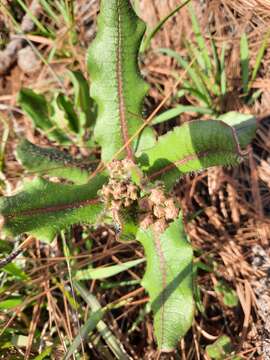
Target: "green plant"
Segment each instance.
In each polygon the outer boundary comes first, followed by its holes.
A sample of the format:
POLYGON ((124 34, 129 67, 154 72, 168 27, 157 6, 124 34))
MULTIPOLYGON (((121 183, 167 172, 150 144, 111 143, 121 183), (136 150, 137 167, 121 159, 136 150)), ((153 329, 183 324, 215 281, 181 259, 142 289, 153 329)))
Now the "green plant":
POLYGON ((154 118, 152 124, 157 124, 171 119, 185 112, 211 115, 215 117, 226 112, 226 102, 229 95, 237 96, 242 102, 242 104, 251 105, 260 97, 262 90, 253 90, 252 86, 255 79, 262 64, 263 57, 269 41, 270 31, 266 33, 256 56, 254 67, 250 69, 250 62, 248 38, 245 33, 241 36, 240 45, 241 86, 236 88, 227 76, 228 70, 225 62, 226 54, 228 47, 226 43, 222 44, 221 51, 219 51, 215 40, 209 35, 211 43, 211 50, 208 48, 191 2, 188 6, 193 30, 195 37, 195 41, 184 39, 184 45, 187 55, 185 57, 172 49, 166 48, 157 49, 159 52, 170 57, 175 59, 179 66, 186 71, 186 78, 181 89, 176 96, 180 100, 184 96, 190 104, 180 104, 162 113, 154 118))
POLYGON ((219 337, 213 344, 206 346, 206 352, 208 356, 212 359, 222 360, 225 359, 240 360, 241 358, 233 353, 233 347, 231 341, 229 337, 224 335, 224 336, 219 337))
MULTIPOLYGON (((194 99, 195 104, 189 105, 181 105, 176 108, 179 114, 186 111, 196 112, 199 114, 207 114, 215 116, 220 113, 220 109, 222 101, 227 92, 227 83, 225 63, 226 44, 223 44, 220 56, 215 41, 211 38, 211 51, 209 51, 202 33, 200 27, 199 23, 191 2, 188 7, 192 24, 192 28, 195 35, 195 41, 184 40, 184 44, 187 54, 186 58, 182 56, 177 52, 171 49, 164 48, 158 49, 162 54, 167 55, 175 59, 180 67, 184 69, 187 73, 186 80, 183 81, 183 86, 179 92, 178 97, 180 98, 184 95, 188 95, 190 99, 194 99)), ((161 122, 159 118, 154 120, 156 123, 161 122)), ((160 115, 164 117, 166 115, 160 115)))
POLYGON ((94 123, 95 117, 95 106, 89 95, 89 86, 87 81, 80 71, 69 71, 68 73, 72 86, 72 94, 68 96, 60 91, 55 92, 51 101, 47 101, 45 96, 30 89, 24 88, 20 91, 17 99, 22 108, 31 118, 34 126, 43 133, 51 140, 63 145, 68 145, 74 142, 82 146, 87 145, 87 139, 84 139, 86 129, 90 130, 94 123))
MULTIPOLYGON (((102 0, 96 38, 91 45, 87 58, 88 66, 91 77, 91 96, 98 108, 98 115, 94 127, 94 136, 101 149, 102 163, 92 171, 83 168, 69 155, 56 149, 42 149, 25 140, 17 147, 17 157, 28 170, 42 175, 46 169, 48 174, 70 182, 53 182, 40 177, 24 184, 23 190, 12 196, 0 198, 0 212, 4 220, 3 229, 7 235, 13 236, 23 233, 29 233, 44 241, 51 242, 60 231, 74 224, 89 224, 93 227, 105 222, 115 230, 116 236, 123 240, 138 240, 144 247, 146 259, 146 272, 142 282, 149 295, 154 318, 154 330, 160 351, 170 351, 176 348, 180 337, 184 336, 191 326, 194 312, 192 281, 192 249, 184 230, 183 219, 173 188, 176 181, 186 173, 199 171, 215 165, 237 165, 247 153, 245 149, 256 132, 256 120, 253 116, 230 113, 222 120, 192 121, 174 129, 157 139, 154 131, 148 123, 141 120, 142 104, 148 87, 139 74, 137 56, 146 25, 136 16, 129 0, 102 0)), ((20 96, 21 105, 41 129, 40 121, 46 120, 46 126, 43 130, 51 130, 48 134, 55 136, 53 140, 62 141, 62 136, 69 138, 62 130, 59 134, 51 123, 52 117, 44 98, 24 89, 20 96)), ((97 325, 103 314, 98 310, 95 320, 91 318, 84 329, 84 336, 97 325)))
POLYGON ((250 63, 248 38, 245 32, 241 37, 240 44, 240 54, 242 82, 242 89, 244 101, 249 105, 253 104, 257 98, 261 95, 262 90, 253 91, 252 87, 253 83, 257 76, 259 70, 262 64, 263 57, 268 45, 270 33, 269 30, 265 35, 262 42, 260 47, 256 56, 255 63, 253 69, 250 69, 250 63))

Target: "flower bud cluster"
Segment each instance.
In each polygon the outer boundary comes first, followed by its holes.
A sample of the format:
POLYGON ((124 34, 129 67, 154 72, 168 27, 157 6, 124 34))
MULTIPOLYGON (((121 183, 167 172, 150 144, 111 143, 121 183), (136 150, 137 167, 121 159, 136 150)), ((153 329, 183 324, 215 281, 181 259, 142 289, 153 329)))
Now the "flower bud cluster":
POLYGON ((157 232, 163 232, 167 227, 169 222, 170 222, 177 218, 180 210, 176 206, 173 197, 167 196, 165 193, 163 188, 160 186, 150 191, 150 195, 139 200, 139 208, 142 213, 140 216, 140 225, 143 229, 147 229, 152 224, 154 229, 157 232))
POLYGON ((106 204, 110 204, 110 207, 116 210, 120 210, 122 206, 127 208, 133 204, 138 198, 139 190, 138 186, 131 182, 129 173, 128 168, 127 160, 119 161, 121 160, 117 160, 109 164, 108 167, 110 174, 110 179, 108 184, 104 185, 101 191, 101 195, 103 200, 106 204))
POLYGON ((114 160, 109 164, 107 165, 108 171, 109 169, 110 177, 113 179, 130 179, 130 170, 132 167, 132 165, 134 165, 132 161, 127 159, 123 159, 125 160, 114 160))

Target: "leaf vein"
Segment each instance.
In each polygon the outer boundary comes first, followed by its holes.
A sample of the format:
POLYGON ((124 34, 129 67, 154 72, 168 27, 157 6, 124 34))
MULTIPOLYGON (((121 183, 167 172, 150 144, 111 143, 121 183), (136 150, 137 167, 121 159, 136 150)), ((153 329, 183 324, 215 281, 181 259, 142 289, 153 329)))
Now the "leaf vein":
POLYGON ((117 33, 117 53, 116 64, 117 66, 116 70, 117 82, 117 86, 119 106, 119 112, 121 131, 124 144, 127 144, 126 149, 127 155, 129 159, 133 159, 133 153, 130 145, 128 141, 129 141, 128 127, 127 125, 126 114, 124 94, 123 84, 122 71, 123 71, 122 56, 123 51, 122 46, 122 27, 121 29, 122 21, 120 5, 120 0, 118 0, 117 5, 118 16, 117 33))

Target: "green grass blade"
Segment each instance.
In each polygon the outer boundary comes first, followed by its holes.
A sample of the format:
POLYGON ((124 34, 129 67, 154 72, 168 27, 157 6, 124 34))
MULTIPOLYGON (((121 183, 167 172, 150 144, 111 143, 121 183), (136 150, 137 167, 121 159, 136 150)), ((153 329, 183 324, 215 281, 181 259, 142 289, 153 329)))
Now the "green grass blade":
POLYGON ((151 30, 147 36, 145 38, 141 45, 140 52, 141 53, 145 53, 146 50, 148 50, 151 41, 156 34, 162 27, 166 22, 167 21, 179 11, 191 1, 192 0, 186 0, 185 2, 179 5, 167 15, 162 19, 161 19, 155 27, 155 28, 151 30))
POLYGON ((0 173, 2 172, 4 167, 5 151, 9 135, 9 128, 8 124, 4 118, 0 117, 0 120, 3 125, 2 135, 0 139, 0 173))
POLYGON ((9 10, 8 6, 3 3, 3 1, 1 1, 0 4, 0 13, 1 13, 5 16, 10 19, 11 22, 14 27, 14 30, 18 33, 22 33, 20 25, 16 20, 14 16, 10 10, 9 10))
POLYGON ((179 105, 174 108, 166 111, 155 117, 151 123, 151 125, 156 125, 172 119, 178 116, 183 113, 187 113, 194 112, 200 114, 206 114, 213 115, 213 111, 212 109, 198 106, 184 105, 179 105))
POLYGON ((249 84, 249 88, 251 88, 252 82, 255 80, 260 67, 269 41, 270 33, 270 29, 266 34, 263 40, 257 55, 256 57, 255 66, 254 66, 251 78, 251 82, 249 84))
POLYGON ((100 288, 103 289, 108 289, 120 287, 132 286, 140 284, 141 281, 139 280, 127 280, 125 281, 111 281, 105 282, 105 281, 100 283, 100 288))
POLYGON ((261 89, 259 89, 253 93, 249 98, 247 102, 247 105, 252 106, 261 95, 263 92, 263 90, 261 89))
POLYGON ((190 3, 188 7, 192 23, 193 30, 195 34, 196 40, 203 57, 204 61, 204 70, 206 74, 210 75, 212 70, 212 66, 210 57, 208 53, 208 50, 201 31, 200 26, 193 7, 190 3))
MULTIPOLYGON (((118 339, 115 337, 108 327, 105 322, 101 320, 95 325, 98 331, 105 341, 112 352, 118 360, 130 360, 129 356, 126 353, 118 339)), ((91 309, 95 314, 99 311, 103 311, 105 315, 105 312, 110 309, 110 305, 106 307, 102 308, 100 304, 94 295, 90 293, 78 282, 74 280, 74 286, 91 309)))
POLYGON ((220 91, 219 92, 219 88, 215 83, 215 79, 213 75, 204 71, 204 64, 202 68, 199 63, 204 60, 201 54, 201 51, 195 47, 191 42, 185 41, 185 46, 189 51, 191 60, 193 58, 197 59, 193 62, 193 67, 197 75, 201 80, 207 90, 208 95, 209 99, 211 96, 210 94, 212 93, 217 96, 219 95, 220 91))
POLYGON ((209 103, 207 98, 199 91, 193 87, 193 83, 192 85, 187 81, 183 81, 183 84, 182 91, 183 89, 186 93, 190 93, 199 103, 201 107, 202 104, 202 107, 211 108, 211 106, 209 103))
POLYGON ((26 12, 29 17, 37 27, 43 35, 50 37, 52 37, 53 34, 47 29, 44 26, 37 18, 37 17, 33 15, 33 14, 26 5, 23 1, 24 0, 17 0, 19 4, 25 12, 26 12))
POLYGON ((91 268, 77 271, 75 276, 76 280, 82 280, 99 279, 103 279, 111 277, 129 269, 140 264, 146 260, 144 259, 136 259, 138 260, 129 261, 125 263, 117 265, 110 266, 102 268, 91 268))
POLYGON ((243 90, 244 94, 247 94, 248 92, 249 78, 249 52, 248 39, 246 33, 245 33, 241 36, 240 45, 240 61, 241 65, 242 81, 243 90))
POLYGON ((211 43, 213 58, 214 58, 215 70, 215 82, 218 84, 220 84, 221 74, 221 67, 220 60, 219 56, 218 51, 215 40, 211 37, 210 39, 211 43))
POLYGON ((75 354, 77 350, 81 345, 81 341, 86 339, 87 338, 89 333, 93 331, 97 326, 97 325, 103 317, 105 313, 104 309, 99 309, 99 310, 92 312, 91 313, 89 317, 85 323, 81 328, 78 335, 75 337, 66 354, 65 355, 63 360, 67 360, 71 358, 75 354))
POLYGON ((160 47, 159 52, 163 54, 171 57, 175 59, 178 63, 187 73, 194 84, 194 85, 201 94, 203 94, 204 98, 207 99, 207 103, 210 107, 211 102, 211 98, 206 87, 197 73, 194 69, 193 64, 192 66, 185 60, 183 58, 180 54, 173 50, 165 48, 161 48, 160 47))
POLYGON ((224 96, 226 94, 227 90, 227 86, 226 71, 225 63, 226 47, 226 43, 224 43, 222 47, 220 63, 220 80, 221 94, 224 96))
POLYGON ((60 20, 59 16, 56 12, 52 7, 48 1, 49 0, 39 0, 39 2, 43 8, 47 13, 50 18, 51 18, 58 26, 60 22, 58 21, 60 20))
POLYGON ((186 48, 189 54, 190 59, 192 59, 194 56, 196 60, 195 61, 201 69, 201 71, 204 71, 205 64, 204 63, 204 59, 202 54, 200 50, 192 41, 184 40, 184 45, 186 48))
POLYGON ((42 351, 42 353, 35 357, 33 360, 41 360, 48 359, 52 352, 53 348, 52 345, 51 347, 47 347, 46 349, 42 351))

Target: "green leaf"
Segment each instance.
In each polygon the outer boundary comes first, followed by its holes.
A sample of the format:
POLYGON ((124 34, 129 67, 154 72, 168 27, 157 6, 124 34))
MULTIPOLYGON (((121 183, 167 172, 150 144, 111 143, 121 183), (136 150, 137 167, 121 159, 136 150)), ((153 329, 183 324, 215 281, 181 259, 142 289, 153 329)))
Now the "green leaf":
POLYGON ((28 336, 19 334, 14 334, 12 337, 11 341, 14 346, 18 348, 26 348, 29 342, 29 340, 28 336))
POLYGON ((29 278, 26 273, 22 270, 13 262, 8 264, 3 268, 0 270, 2 271, 12 275, 16 278, 20 280, 28 280, 29 278))
POLYGON ((249 52, 248 39, 246 33, 243 33, 242 37, 241 35, 240 46, 240 56, 241 66, 242 78, 243 90, 244 94, 247 94, 248 92, 249 78, 249 52))
MULTIPOLYGON (((102 149, 102 159, 105 161, 110 161, 122 147, 126 145, 125 150, 118 154, 118 158, 128 157, 133 159, 133 153, 137 150, 138 142, 138 137, 130 144, 128 144, 129 139, 136 133, 143 123, 141 118, 142 110, 142 103, 148 89, 148 87, 139 74, 137 59, 140 43, 145 30, 145 24, 137 16, 128 0, 101 0, 100 14, 98 18, 98 30, 96 38, 91 45, 88 54, 88 67, 91 77, 91 86, 90 90, 91 96, 96 102, 98 106, 98 116, 94 132, 95 137, 102 149)), ((152 145, 154 142, 154 132, 149 128, 143 132, 141 136, 147 136, 152 138, 152 145)))
POLYGON ((73 84, 74 94, 74 104, 76 108, 80 111, 80 118, 81 126, 87 127, 91 125, 95 119, 94 108, 93 101, 90 96, 90 91, 88 82, 83 75, 81 71, 67 71, 73 84))
POLYGON ((138 260, 129 261, 122 264, 110 266, 103 268, 91 268, 77 271, 75 277, 78 280, 100 279, 103 279, 111 277, 129 269, 145 261, 145 259, 136 259, 138 260))
POLYGON ((58 106, 61 111, 62 109, 62 111, 70 129, 72 131, 77 134, 80 132, 80 122, 78 117, 75 111, 72 103, 68 98, 68 97, 63 94, 59 94, 56 98, 56 103, 58 106))
POLYGON ((149 293, 150 297, 151 307, 154 314, 154 330, 160 351, 170 351, 175 349, 180 338, 184 336, 189 329, 192 323, 194 310, 192 291, 192 248, 186 238, 181 217, 170 225, 162 234, 154 232, 154 229, 140 230, 137 237, 144 247, 147 263, 146 272, 142 284, 149 293))
POLYGON ((26 169, 34 173, 39 174, 44 174, 58 177, 66 179, 72 181, 77 184, 82 184, 87 182, 89 178, 90 172, 90 168, 89 170, 82 166, 82 163, 75 159, 71 156, 64 152, 54 148, 42 148, 24 139, 19 144, 16 149, 16 155, 18 159, 26 169))
POLYGON ((212 359, 222 360, 228 358, 228 356, 232 351, 231 341, 229 337, 225 335, 223 335, 212 344, 207 346, 206 348, 206 352, 208 356, 212 359))
POLYGON ((233 127, 236 132, 239 143, 242 148, 244 148, 248 145, 249 145, 255 134, 257 126, 256 119, 253 115, 247 114, 243 114, 236 112, 232 111, 225 114, 220 115, 217 120, 221 120, 228 125, 232 127, 233 127))
POLYGON ((206 314, 205 307, 202 300, 201 296, 201 292, 199 287, 197 283, 197 278, 196 276, 194 283, 193 294, 194 292, 194 299, 196 306, 196 307, 201 314, 206 317, 206 314))
POLYGON ((233 118, 231 113, 227 122, 214 120, 196 120, 188 122, 179 127, 175 127, 173 130, 160 137, 156 145, 143 153, 139 159, 142 168, 151 180, 162 179, 168 187, 172 186, 176 180, 184 174, 190 172, 205 169, 212 166, 223 165, 237 165, 243 156, 242 148, 245 148, 252 139, 256 131, 256 119, 250 115, 235 117, 235 122, 232 127, 227 123, 233 123, 233 118))
POLYGON ((33 122, 34 126, 39 129, 46 133, 49 139, 54 140, 62 144, 66 144, 70 143, 69 139, 61 130, 57 129, 55 125, 51 120, 51 108, 44 96, 36 93, 30 89, 23 88, 19 93, 17 101, 20 105, 25 113, 30 117, 33 122))
POLYGON ((238 305, 238 297, 236 292, 227 284, 223 281, 219 281, 214 287, 216 292, 222 295, 223 301, 226 306, 230 307, 234 307, 238 305))
POLYGON ((0 302, 0 310, 7 310, 12 309, 21 304, 24 301, 20 298, 19 297, 15 298, 12 298, 4 300, 0 302))
POLYGON ((41 360, 48 359, 52 352, 53 348, 52 345, 51 347, 47 347, 46 349, 42 351, 42 353, 35 357, 34 360, 41 360))
POLYGON ((4 218, 4 225, 3 229, 7 234, 15 236, 21 233, 29 233, 44 241, 51 241, 59 231, 77 223, 94 224, 102 212, 103 206, 97 198, 97 192, 106 181, 106 177, 102 175, 96 177, 88 183, 84 185, 69 185, 49 182, 43 179, 39 178, 33 181, 25 183, 22 191, 13 196, 0 198, 0 213, 4 218))

